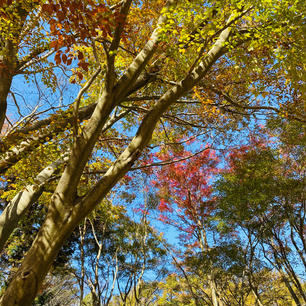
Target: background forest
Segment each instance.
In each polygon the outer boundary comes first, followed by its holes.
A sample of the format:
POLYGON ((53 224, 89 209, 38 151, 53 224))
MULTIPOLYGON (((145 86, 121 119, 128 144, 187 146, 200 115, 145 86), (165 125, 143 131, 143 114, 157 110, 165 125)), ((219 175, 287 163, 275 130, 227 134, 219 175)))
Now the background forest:
POLYGON ((152 0, 0 0, 0 306, 60 305, 97 306, 188 306, 306 306, 306 30, 306 3, 301 0, 152 0))

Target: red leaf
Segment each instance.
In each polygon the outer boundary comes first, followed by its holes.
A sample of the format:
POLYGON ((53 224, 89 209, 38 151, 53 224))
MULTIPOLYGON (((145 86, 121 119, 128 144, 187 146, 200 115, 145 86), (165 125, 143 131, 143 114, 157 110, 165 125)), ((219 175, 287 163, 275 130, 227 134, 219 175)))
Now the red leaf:
POLYGON ((84 56, 82 52, 80 51, 78 51, 78 59, 81 60, 85 57, 84 56))
POLYGON ((78 70, 77 75, 80 81, 83 79, 83 74, 79 71, 78 70))
POLYGON ((68 58, 67 63, 67 65, 71 65, 72 61, 72 58, 68 58))
POLYGON ((66 54, 62 54, 62 62, 66 64, 67 62, 67 55, 66 54))
POLYGON ((56 53, 54 58, 57 65, 61 64, 61 52, 58 52, 56 53))

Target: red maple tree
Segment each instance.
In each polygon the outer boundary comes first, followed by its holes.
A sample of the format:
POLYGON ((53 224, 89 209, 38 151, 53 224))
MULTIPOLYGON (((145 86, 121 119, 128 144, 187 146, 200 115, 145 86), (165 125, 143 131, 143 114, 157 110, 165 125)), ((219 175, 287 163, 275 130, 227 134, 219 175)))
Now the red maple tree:
MULTIPOLYGON (((216 202, 212 194, 212 184, 213 176, 219 172, 218 166, 219 160, 213 150, 207 148, 198 154, 194 155, 190 152, 184 150, 180 152, 180 157, 181 161, 164 166, 155 171, 156 179, 151 182, 157 190, 159 201, 158 209, 160 213, 159 219, 164 222, 175 226, 181 231, 183 236, 187 239, 194 237, 199 239, 199 235, 207 221, 207 218, 213 215, 216 207, 216 202), (193 155, 190 159, 186 157, 193 155)), ((158 158, 163 161, 167 161, 173 159, 175 153, 169 151, 166 153, 159 154, 158 158)))

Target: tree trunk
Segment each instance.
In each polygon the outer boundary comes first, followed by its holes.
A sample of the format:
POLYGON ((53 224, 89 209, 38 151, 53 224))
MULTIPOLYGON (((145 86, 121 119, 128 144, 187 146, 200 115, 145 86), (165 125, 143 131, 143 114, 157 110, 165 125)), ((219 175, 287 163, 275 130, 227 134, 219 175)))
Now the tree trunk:
MULTIPOLYGON (((217 292, 216 284, 214 279, 213 266, 211 261, 210 263, 210 270, 207 277, 208 277, 209 286, 211 291, 211 295, 213 306, 222 306, 222 303, 219 298, 217 292)), ((198 224, 200 235, 199 244, 202 252, 204 253, 208 251, 209 250, 209 246, 207 240, 206 233, 204 229, 204 225, 198 220, 198 224)))
POLYGON ((17 57, 20 37, 19 37, 27 17, 28 13, 22 6, 22 2, 17 2, 13 4, 15 6, 17 14, 15 19, 14 30, 9 34, 4 30, 1 34, 1 38, 2 42, 0 52, 0 133, 1 131, 6 117, 7 103, 7 97, 10 90, 12 81, 18 62, 17 57))
POLYGON ((219 306, 218 300, 216 292, 215 284, 213 278, 212 280, 212 275, 209 275, 209 281, 212 297, 213 306, 219 306))
POLYGON ((100 300, 98 296, 95 291, 91 291, 92 302, 92 306, 101 306, 100 300))
MULTIPOLYGON (((112 188, 130 169, 150 140, 156 125, 160 118, 175 101, 188 92, 204 77, 211 67, 225 52, 224 44, 228 39, 231 32, 231 28, 227 28, 221 32, 218 39, 202 61, 181 81, 166 92, 154 105, 142 121, 135 136, 127 147, 96 185, 82 199, 76 200, 76 190, 85 165, 108 117, 115 105, 113 101, 115 95, 103 93, 91 118, 83 131, 80 140, 75 142, 70 156, 70 160, 63 173, 56 189, 51 199, 47 216, 38 234, 15 276, 2 297, 0 306, 30 306, 52 263, 62 246, 73 230, 105 197, 112 188)), ((146 59, 141 62, 137 57, 128 74, 133 79, 145 65, 148 60, 152 56, 153 52, 145 50, 141 56, 146 59)), ((106 83, 106 88, 110 87, 106 83)), ((126 98, 122 97, 119 101, 126 98)))
POLYGON ((67 236, 74 228, 75 224, 58 216, 58 212, 52 209, 48 214, 46 221, 25 258, 19 270, 10 284, 5 294, 1 300, 0 304, 4 306, 22 306, 31 305, 44 278, 67 236))
POLYGON ((83 306, 84 290, 85 272, 84 246, 84 242, 86 231, 86 224, 87 220, 86 217, 83 226, 79 226, 80 242, 79 248, 80 254, 81 270, 80 289, 80 301, 79 306, 83 306))
POLYGON ((1 131, 6 117, 7 103, 7 97, 10 90, 12 79, 12 75, 9 71, 9 69, 4 62, 3 62, 0 57, 0 133, 1 131))

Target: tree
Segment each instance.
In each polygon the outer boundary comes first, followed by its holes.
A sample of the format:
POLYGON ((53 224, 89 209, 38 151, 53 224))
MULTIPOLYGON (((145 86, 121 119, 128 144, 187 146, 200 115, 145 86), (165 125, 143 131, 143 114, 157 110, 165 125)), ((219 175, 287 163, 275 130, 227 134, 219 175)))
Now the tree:
MULTIPOLYGON (((261 76, 260 72, 263 65, 267 70, 273 68, 277 76, 286 70, 286 66, 276 67, 281 62, 272 53, 280 36, 285 37, 278 48, 284 53, 299 54, 301 44, 295 48, 296 52, 287 49, 296 35, 304 32, 301 27, 303 2, 271 1, 248 2, 224 1, 216 3, 208 1, 156 1, 150 8, 150 1, 85 1, 46 1, 1 1, 1 27, 5 30, 1 33, 0 54, 0 83, 1 127, 6 115, 7 96, 14 76, 20 73, 28 73, 38 62, 43 70, 48 71, 54 66, 76 64, 72 81, 82 85, 72 107, 64 109, 44 119, 36 120, 36 114, 23 118, 21 126, 14 126, 2 142, 2 156, 0 168, 4 180, 3 189, 12 192, 4 195, 6 203, 1 222, 7 230, 4 242, 24 211, 41 196, 44 188, 48 186, 48 213, 30 249, 1 299, 0 305, 30 305, 60 248, 76 226, 101 202, 122 177, 130 170, 150 143, 154 143, 157 139, 151 140, 154 130, 161 131, 166 120, 166 128, 179 125, 176 132, 190 135, 199 130, 219 125, 218 117, 233 128, 238 121, 218 116, 217 109, 230 114, 243 111, 252 112, 256 109, 267 109, 266 105, 251 105, 243 101, 237 105, 233 97, 247 94, 250 83, 261 76), (235 88, 226 76, 231 71, 240 71, 239 63, 247 64, 249 75, 235 88), (119 135, 123 128, 125 139, 114 147, 102 139, 107 135, 119 135), (249 57, 255 54, 264 59, 261 63, 249 62, 249 57), (30 166, 24 167, 32 159, 40 162, 30 166), (188 123, 189 111, 197 115, 188 123), (195 86, 196 103, 190 99, 195 86), (85 188, 84 183, 89 176, 90 184, 85 188), (19 191, 18 195, 12 199, 13 190, 19 191), (96 155, 98 164, 92 165, 96 155), (37 174, 43 168, 42 176, 37 174), (226 83, 231 83, 227 91, 226 83), (148 19, 147 27, 142 28, 148 19), (51 63, 44 62, 49 58, 51 63)), ((265 77, 265 84, 276 88, 278 84, 265 77)), ((54 86, 46 72, 44 77, 48 86, 54 86)), ((271 112, 283 112, 279 107, 270 107, 271 112)), ((259 86, 255 93, 262 93, 259 86)))
MULTIPOLYGON (((214 242, 209 238, 209 234, 213 232, 211 222, 214 218, 216 209, 215 202, 212 196, 212 189, 210 183, 211 177, 218 172, 217 166, 218 162, 214 152, 208 149, 195 156, 184 161, 179 162, 161 168, 156 177, 155 185, 158 189, 160 200, 159 209, 162 214, 166 212, 166 216, 161 216, 162 220, 170 224, 174 224, 180 231, 181 239, 185 239, 186 243, 194 253, 198 246, 204 258, 210 252, 213 247, 214 242)), ((204 262, 207 267, 207 275, 212 297, 213 306, 220 306, 220 293, 217 288, 212 260, 208 260, 204 262)), ((170 160, 170 152, 159 157, 163 160, 170 160)), ((190 156, 192 153, 184 152, 179 155, 186 156, 190 156)))
POLYGON ((46 306, 63 305, 67 306, 74 305, 77 301, 77 293, 75 287, 75 282, 72 277, 73 276, 68 274, 64 274, 55 276, 48 275, 46 279, 43 288, 43 290, 34 301, 34 305, 41 306, 46 306))
POLYGON ((283 144, 279 141, 277 149, 273 149, 261 143, 254 143, 239 150, 234 150, 230 157, 230 170, 223 174, 223 178, 217 183, 217 190, 219 190, 221 214, 231 225, 240 227, 250 241, 256 241, 252 251, 253 257, 261 257, 265 259, 265 265, 277 271, 296 305, 302 305, 306 299, 300 274, 305 268, 303 233, 305 227, 304 200, 304 162, 302 158, 293 158, 297 152, 303 152, 288 146, 284 150, 283 144))
POLYGON ((104 203, 98 207, 90 218, 86 218, 84 222, 80 227, 79 245, 72 261, 72 266, 80 287, 80 305, 82 305, 85 288, 90 289, 93 305, 102 305, 106 306, 110 304, 116 292, 119 292, 118 296, 118 300, 122 300, 122 305, 129 305, 129 301, 131 297, 137 302, 140 298, 142 288, 148 273, 153 278, 163 268, 161 262, 165 256, 165 250, 160 246, 160 242, 157 235, 147 222, 145 214, 141 219, 140 223, 133 222, 125 213, 123 207, 114 207, 109 203, 104 203))

